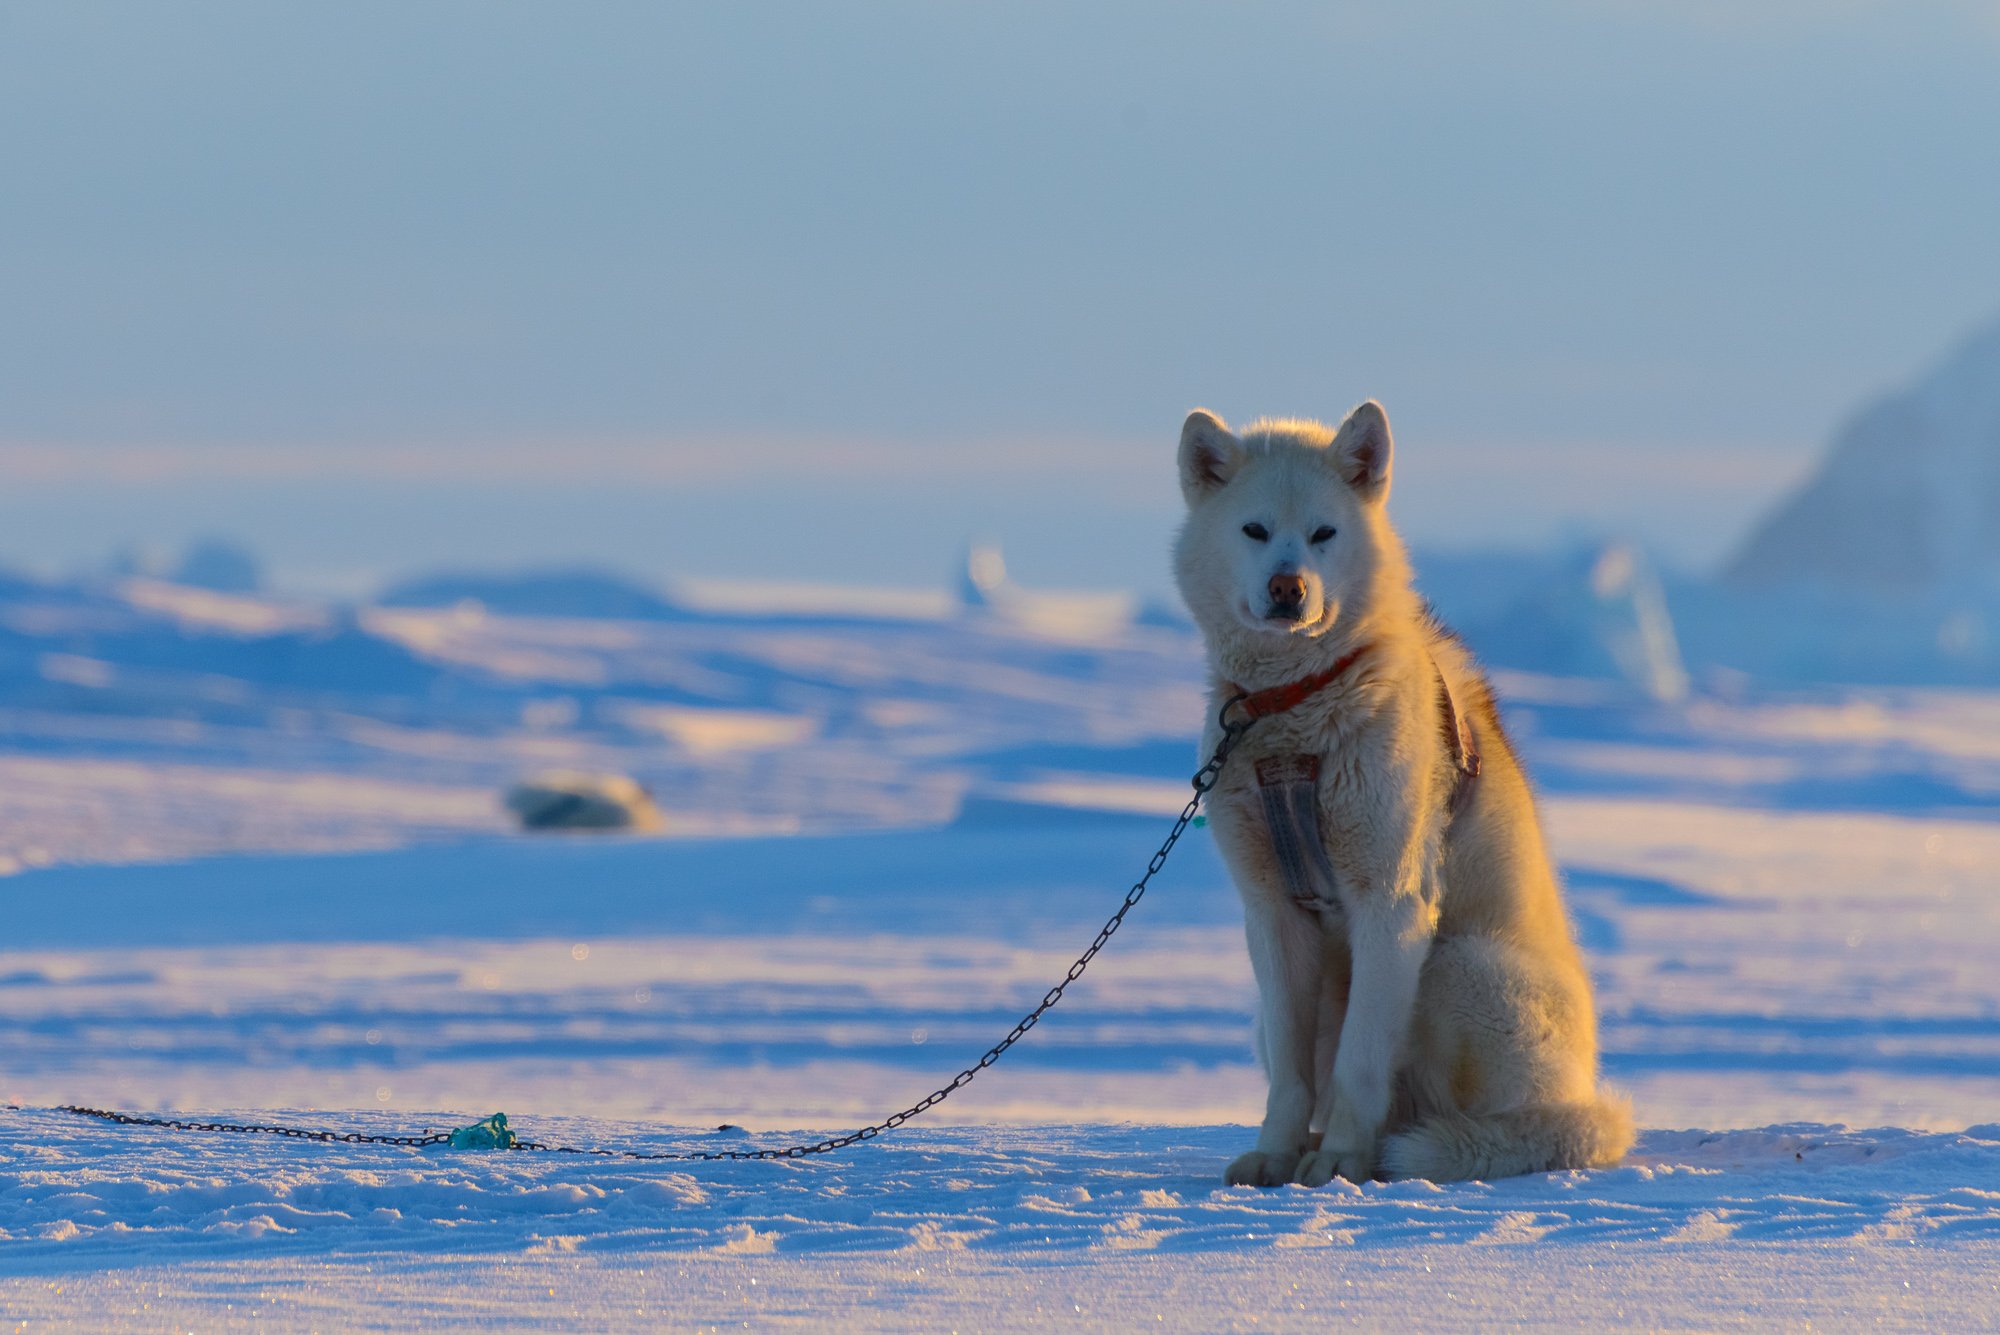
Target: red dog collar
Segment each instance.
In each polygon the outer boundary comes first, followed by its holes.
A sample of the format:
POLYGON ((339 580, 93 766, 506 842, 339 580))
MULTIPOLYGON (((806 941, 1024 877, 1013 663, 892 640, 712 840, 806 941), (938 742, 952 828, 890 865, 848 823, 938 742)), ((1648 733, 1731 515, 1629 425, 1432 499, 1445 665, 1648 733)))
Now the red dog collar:
POLYGON ((1248 722, 1293 709, 1333 683, 1372 648, 1372 644, 1364 643, 1344 655, 1329 668, 1292 682, 1254 692, 1247 692, 1231 683, 1230 688, 1237 696, 1231 703, 1240 706, 1248 722))

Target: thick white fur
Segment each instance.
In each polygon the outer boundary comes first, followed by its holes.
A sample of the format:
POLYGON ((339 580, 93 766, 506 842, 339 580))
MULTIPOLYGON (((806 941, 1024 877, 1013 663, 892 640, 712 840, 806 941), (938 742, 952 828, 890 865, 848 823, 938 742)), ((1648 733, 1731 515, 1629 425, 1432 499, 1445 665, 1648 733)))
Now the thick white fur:
POLYGON ((1232 690, 1277 686, 1330 666, 1354 647, 1370 647, 1342 679, 1291 711, 1263 719, 1239 746, 1209 800, 1212 826, 1244 903, 1248 945, 1261 997, 1258 1044, 1270 1081, 1257 1145, 1227 1167, 1228 1183, 1265 1185, 1387 1175, 1455 1179, 1612 1164, 1632 1141, 1629 1110, 1598 1088, 1595 1013, 1527 781, 1501 729, 1486 683, 1465 647, 1434 621, 1412 588, 1407 556, 1386 515, 1393 447, 1385 412, 1372 400, 1355 409, 1337 431, 1309 421, 1258 421, 1238 436, 1208 412, 1189 416, 1178 457, 1188 515, 1175 549, 1177 583, 1208 644, 1212 699, 1203 755, 1219 740, 1215 713, 1232 690), (1274 859, 1253 778, 1258 757, 1302 752, 1322 756, 1320 811, 1324 842, 1338 874, 1339 915, 1320 915, 1294 905, 1274 859), (1447 809, 1457 775, 1440 719, 1439 673, 1469 725, 1483 768, 1454 816, 1447 809), (1273 619, 1272 576, 1303 579, 1305 600, 1273 619))

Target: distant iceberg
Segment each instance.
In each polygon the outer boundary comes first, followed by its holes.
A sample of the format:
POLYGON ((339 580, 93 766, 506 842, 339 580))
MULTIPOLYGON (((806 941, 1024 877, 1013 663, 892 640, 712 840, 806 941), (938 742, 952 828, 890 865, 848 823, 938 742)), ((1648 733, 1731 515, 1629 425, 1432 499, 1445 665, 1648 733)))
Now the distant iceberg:
POLYGON ((1659 700, 1679 699, 1694 681, 1745 678, 1771 683, 1983 686, 2000 683, 2000 322, 1964 341, 1917 383, 1862 408, 1837 432, 1817 470, 1759 522, 1716 577, 1657 576, 1634 548, 1616 543, 1556 558, 1475 553, 1419 560, 1420 585, 1485 660, 1496 665, 1566 675, 1623 679, 1659 700))
POLYGON ((1816 584, 1833 591, 1902 597, 1949 595, 1985 599, 2000 595, 2000 322, 1964 341, 1918 384, 1865 406, 1838 432, 1817 472, 1756 527, 1723 572, 1726 583, 1742 589, 1771 589, 1816 584))
POLYGON ((1839 430, 1815 473, 1753 530, 1713 587, 1688 587, 1677 600, 1686 635, 1706 661, 1766 679, 1838 682, 1984 685, 2000 681, 2000 322, 1966 339, 1915 385, 1865 406, 1839 430))

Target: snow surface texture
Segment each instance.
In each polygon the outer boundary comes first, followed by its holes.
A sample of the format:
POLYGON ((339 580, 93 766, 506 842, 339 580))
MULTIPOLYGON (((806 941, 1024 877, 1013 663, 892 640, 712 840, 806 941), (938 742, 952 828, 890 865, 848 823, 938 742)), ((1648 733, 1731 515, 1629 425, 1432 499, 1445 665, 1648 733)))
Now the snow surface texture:
MULTIPOLYGON (((485 1316, 586 1326, 640 1300, 632 1259, 678 1272, 681 1281, 651 1295, 660 1316, 709 1321, 776 1316, 723 1287, 764 1283, 806 1321, 928 1324, 903 1304, 911 1279, 972 1263, 937 1315, 979 1329, 1077 1322, 1083 1302, 1014 1307, 982 1305, 997 1276, 1037 1274, 1090 1304, 1090 1318, 1122 1324, 1139 1316, 1143 1297, 1176 1328, 1308 1327, 1336 1312, 1292 1303, 1295 1293, 1353 1284, 1413 1253, 1464 1269, 1467 1251, 1513 1285, 1562 1254, 1633 1258, 1691 1277, 1721 1253, 1760 1273, 1792 1254, 1896 1271, 1912 1248, 1959 1272, 1903 1294, 1883 1316, 1917 1322, 1991 1301, 2000 1253, 2000 1126, 1929 1135, 1890 1130, 1856 1134, 1803 1125, 1733 1133, 1651 1132, 1620 1169, 1445 1186, 1414 1182, 1271 1191, 1215 1186, 1213 1166, 1241 1144, 1236 1128, 1058 1127, 917 1130, 849 1155, 797 1163, 680 1166, 547 1156, 287 1145, 101 1129, 49 1113, 0 1114, 0 1162, 6 1166, 8 1302, 19 1315, 60 1313, 49 1275, 75 1292, 112 1296, 135 1263, 143 1274, 220 1257, 246 1257, 285 1287, 309 1269, 417 1272, 419 1292, 456 1264, 462 1283, 479 1285, 508 1262, 549 1263, 582 1314, 518 1295, 485 1316), (1220 1266, 1258 1275, 1269 1288, 1228 1301, 1215 1285, 1168 1299, 1157 1282, 1220 1266), (885 1281, 860 1304, 813 1262, 874 1262, 885 1281), (1131 1270, 1096 1283, 1100 1266, 1141 1255, 1155 1259, 1150 1293, 1116 1292, 1131 1270)), ((1440 1326, 1499 1311, 1536 1323, 1557 1313, 1520 1305, 1525 1292, 1457 1292, 1435 1278, 1342 1314, 1378 1325, 1410 1316, 1440 1326)), ((1804 1304, 1777 1285, 1753 1299, 1758 1314, 1857 1318, 1868 1280, 1849 1271, 1804 1304)), ((549 1133, 586 1142, 618 1137, 643 1147, 730 1144, 731 1136, 632 1139, 632 1128, 577 1118, 550 1122, 549 1133)), ((1634 1324, 1677 1324, 1714 1308, 1683 1293, 1671 1307, 1625 1313, 1634 1324)), ((1613 1315, 1624 1293, 1570 1292, 1571 1316, 1613 1315)), ((299 1301, 262 1292, 245 1325, 299 1301)), ((365 1131, 380 1118, 319 1119, 365 1131)))
POLYGON ((111 1328, 405 1325, 593 1329, 641 1322, 984 1329, 1076 1324, 1194 1329, 1394 1325, 1987 1325, 2000 1294, 2000 908, 1989 888, 2000 859, 2000 698, 1942 691, 1706 696, 1667 706, 1613 685, 1504 674, 1499 684, 1545 805, 1600 991, 1607 1068, 1654 1129, 1619 1169, 1485 1184, 1379 1184, 1258 1192, 1215 1184, 1262 1101, 1247 1037, 1253 994, 1231 894, 1207 836, 1194 832, 1092 973, 1001 1065, 910 1130, 838 1157, 804 1163, 708 1165, 307 1144, 113 1127, 46 1111, 68 1101, 391 1132, 446 1128, 504 1108, 525 1135, 579 1145, 734 1148, 852 1127, 916 1098, 987 1047, 1064 969, 1138 871, 1182 799, 1200 690, 1192 640, 1142 624, 1087 640, 1066 623, 926 612, 585 622, 406 609, 352 616, 145 584, 82 601, 32 589, 11 606, 13 676, 0 674, 0 840, 12 862, 0 983, 0 1219, 0 1302, 9 1316, 111 1328), (669 838, 518 837, 505 832, 500 786, 545 765, 631 772, 661 796, 669 838))
MULTIPOLYGON (((628 1160, 338 1146, 306 1153, 297 1145, 102 1128, 49 1112, 0 1114, 0 1142, 12 1177, 5 1242, 19 1263, 121 1260, 136 1251, 239 1254, 245 1242, 269 1239, 277 1250, 352 1253, 448 1239, 454 1249, 667 1250, 733 1253, 985 1250, 1216 1252, 1275 1248, 1388 1247, 1411 1240, 1441 1242, 1818 1240, 1823 1241, 2000 1240, 2000 1191, 1964 1185, 2000 1167, 2000 1125, 1941 1135, 1892 1130, 1853 1133, 1806 1125, 1737 1132, 1651 1132, 1620 1169, 1463 1184, 1335 1182, 1323 1190, 1217 1188, 1214 1165, 1240 1148, 1235 1128, 1056 1127, 917 1130, 859 1153, 780 1163, 680 1165, 628 1160)), ((662 1136, 592 1119, 548 1119, 545 1132, 566 1142, 614 1140, 643 1149, 730 1146, 734 1134, 662 1136)), ((380 1130, 381 1117, 318 1115, 317 1122, 342 1130, 380 1130)))

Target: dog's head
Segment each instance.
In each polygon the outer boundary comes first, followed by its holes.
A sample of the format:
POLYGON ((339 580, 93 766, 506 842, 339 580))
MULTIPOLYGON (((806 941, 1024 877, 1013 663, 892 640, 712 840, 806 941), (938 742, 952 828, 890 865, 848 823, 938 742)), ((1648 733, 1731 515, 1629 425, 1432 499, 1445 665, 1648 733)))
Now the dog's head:
POLYGON ((1198 623, 1210 633, 1242 630, 1279 637, 1323 635, 1366 599, 1395 544, 1385 516, 1393 442, 1382 406, 1369 400, 1352 411, 1336 431, 1311 421, 1259 421, 1237 436, 1216 416, 1198 409, 1184 424, 1179 449, 1179 476, 1189 512, 1176 549, 1177 576, 1182 594, 1198 623))

